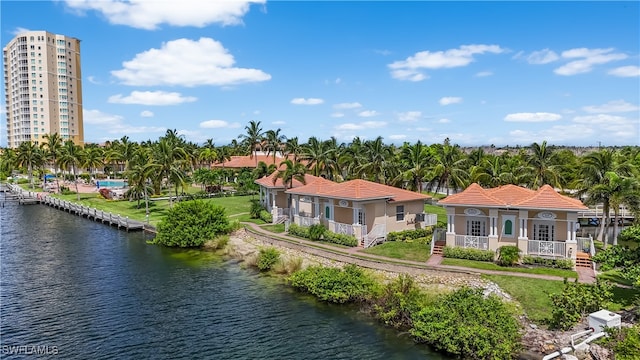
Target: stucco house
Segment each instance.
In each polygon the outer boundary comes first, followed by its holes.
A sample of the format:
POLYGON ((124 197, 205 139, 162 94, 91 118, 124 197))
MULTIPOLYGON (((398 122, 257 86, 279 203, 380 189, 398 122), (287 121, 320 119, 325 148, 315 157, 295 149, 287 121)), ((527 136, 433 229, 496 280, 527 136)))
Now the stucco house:
POLYGON ((570 258, 578 265, 590 266, 589 256, 593 249, 592 239, 576 237, 576 232, 579 227, 577 213, 589 209, 579 200, 560 194, 547 184, 536 191, 513 185, 507 185, 489 189, 485 189, 474 183, 463 191, 440 200, 438 204, 445 207, 447 215, 446 246, 474 248, 495 251, 501 246, 510 245, 518 246, 523 255, 557 258, 570 258))
POLYGON ((424 213, 424 204, 431 196, 359 179, 339 183, 306 174, 304 184, 294 179, 293 188, 287 189, 280 178, 274 182, 277 172, 255 181, 260 187, 260 201, 274 216, 274 221, 288 217, 291 222, 301 226, 309 226, 315 224, 323 224, 332 232, 352 235, 359 239, 361 246, 368 247, 386 239, 386 235, 390 232, 422 228, 437 224, 437 215, 424 213))

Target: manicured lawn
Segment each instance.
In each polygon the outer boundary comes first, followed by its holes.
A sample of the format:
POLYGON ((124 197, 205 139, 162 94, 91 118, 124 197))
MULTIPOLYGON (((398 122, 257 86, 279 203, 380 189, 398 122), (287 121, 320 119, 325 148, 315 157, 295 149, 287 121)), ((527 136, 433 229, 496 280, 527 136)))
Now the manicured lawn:
POLYGON ((413 242, 388 241, 382 244, 363 250, 361 252, 399 259, 426 262, 430 256, 430 249, 428 245, 423 243, 413 242))
POLYGON ((446 211, 443 207, 435 205, 425 204, 424 208, 424 212, 432 214, 437 214, 437 221, 441 223, 445 223, 446 225, 447 220, 446 211))
POLYGON ((577 274, 576 271, 551 268, 538 267, 534 268, 504 267, 494 263, 461 259, 444 258, 441 264, 444 265, 459 266, 479 269, 499 271, 513 272, 548 275, 571 278, 577 278, 577 274))
MULTIPOLYGON (((551 317, 551 302, 548 294, 561 293, 563 288, 563 281, 557 281, 502 275, 483 275, 483 277, 496 283, 522 305, 524 311, 531 320, 538 323, 543 323, 551 317)), ((628 308, 633 305, 633 301, 640 295, 640 290, 614 287, 613 291, 613 302, 607 305, 607 309, 613 311, 618 311, 623 308, 628 308)))

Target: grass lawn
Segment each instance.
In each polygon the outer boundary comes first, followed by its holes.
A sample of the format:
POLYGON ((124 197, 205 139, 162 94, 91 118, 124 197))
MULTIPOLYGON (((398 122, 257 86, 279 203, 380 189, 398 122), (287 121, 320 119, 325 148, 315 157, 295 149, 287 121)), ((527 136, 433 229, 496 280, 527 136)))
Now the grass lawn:
POLYGON ((424 209, 425 213, 436 214, 437 216, 437 221, 446 224, 447 220, 446 211, 443 207, 435 205, 425 204, 424 209))
MULTIPOLYGON (((557 281, 502 275, 483 275, 483 278, 487 279, 496 283, 522 305, 523 309, 530 319, 537 323, 543 323, 551 317, 550 309, 552 305, 548 294, 561 293, 564 285, 562 281, 557 281)), ((613 302, 607 305, 607 310, 616 311, 632 306, 634 299, 640 296, 640 290, 614 287, 613 292, 613 302)))
MULTIPOLYGON (((77 194, 62 195, 56 194, 55 196, 62 199, 100 210, 111 212, 123 216, 127 216, 131 219, 142 221, 146 220, 145 206, 144 201, 140 201, 140 209, 137 208, 137 201, 132 201, 124 200, 116 201, 106 200, 99 197, 97 193, 92 193, 88 194, 80 194, 80 201, 77 201, 77 194)), ((252 196, 231 196, 227 197, 212 198, 204 200, 225 207, 227 215, 231 216, 231 220, 237 219, 242 221, 244 214, 249 212, 251 203, 250 202, 252 196)), ((166 214, 169 208, 169 200, 149 201, 149 208, 150 212, 149 221, 151 225, 156 225, 166 214)))
POLYGON ((425 262, 430 258, 430 249, 428 245, 423 243, 412 242, 389 241, 382 244, 363 250, 362 252, 381 256, 399 259, 425 262))
POLYGON ((607 280, 613 283, 615 283, 629 286, 633 285, 633 282, 627 279, 623 278, 618 270, 611 270, 602 273, 598 275, 598 278, 603 280, 607 280))
POLYGON ((275 224, 264 225, 260 227, 264 229, 266 230, 269 231, 276 233, 284 233, 285 229, 285 224, 281 223, 282 224, 275 224))
POLYGON ((530 268, 508 267, 499 266, 498 264, 489 262, 477 261, 462 259, 443 258, 442 265, 460 266, 465 267, 488 270, 525 273, 547 275, 571 278, 577 278, 577 275, 576 271, 542 267, 530 268))

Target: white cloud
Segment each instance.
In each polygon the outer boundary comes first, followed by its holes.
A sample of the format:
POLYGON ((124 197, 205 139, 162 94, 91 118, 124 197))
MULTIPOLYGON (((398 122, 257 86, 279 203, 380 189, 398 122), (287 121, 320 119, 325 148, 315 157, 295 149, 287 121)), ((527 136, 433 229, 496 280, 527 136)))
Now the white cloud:
POLYGON ((341 78, 336 78, 334 82, 336 83, 334 84, 339 84, 343 81, 342 80, 341 78))
POLYGON ((175 105, 190 102, 195 102, 198 98, 189 96, 185 97, 177 92, 153 91, 134 91, 128 96, 124 97, 120 94, 114 95, 108 98, 108 103, 128 104, 151 105, 161 106, 168 105, 175 105))
POLYGON ((354 123, 347 123, 341 124, 337 126, 336 127, 337 130, 360 130, 367 129, 380 128, 386 126, 387 124, 386 122, 378 121, 366 121, 358 124, 354 123))
POLYGON ((566 143, 572 141, 589 139, 596 132, 589 128, 575 124, 571 124, 567 125, 556 125, 549 128, 537 131, 514 130, 509 132, 507 141, 522 144, 538 142, 545 140, 551 143, 566 143))
POLYGON ((272 124, 277 125, 285 125, 286 123, 287 122, 280 120, 276 120, 278 121, 273 121, 272 124))
POLYGON ((568 76, 584 73, 592 71, 594 66, 607 63, 614 61, 626 59, 628 55, 621 53, 613 53, 614 48, 600 49, 577 48, 563 51, 561 55, 563 59, 579 59, 570 62, 554 70, 555 73, 559 75, 568 76))
POLYGON ((97 80, 94 76, 87 76, 87 80, 91 83, 93 84, 100 85, 101 83, 101 82, 97 80))
POLYGON ((544 50, 536 51, 533 52, 526 58, 529 64, 545 64, 553 62, 561 58, 554 51, 547 49, 542 49, 544 50))
POLYGON ((431 128, 419 127, 415 129, 416 131, 425 132, 431 131, 431 128))
POLYGON ((366 110, 358 113, 358 116, 361 117, 373 117, 379 115, 379 114, 377 111, 373 110, 366 110))
POLYGON ((452 104, 460 103, 462 102, 462 98, 460 97, 444 97, 439 100, 440 105, 444 106, 452 104))
POLYGON ((617 140, 621 143, 628 143, 630 140, 637 143, 639 137, 638 118, 632 119, 620 116, 604 114, 595 114, 597 115, 578 116, 574 117, 573 122, 583 129, 587 129, 594 133, 606 134, 607 138, 614 142, 617 140))
POLYGON ((140 114, 141 117, 153 117, 154 115, 154 113, 148 110, 144 110, 146 111, 142 111, 140 114))
POLYGON ((493 74, 493 72, 489 71, 483 71, 475 74, 476 77, 485 77, 492 76, 493 74))
POLYGON ((334 118, 340 118, 345 116, 345 114, 340 112, 335 112, 330 115, 330 116, 334 118))
POLYGON ((374 50, 375 53, 385 56, 387 56, 391 54, 391 51, 387 50, 374 50))
POLYGON ((394 62, 388 65, 391 70, 392 77, 399 80, 420 81, 428 78, 428 76, 422 73, 420 69, 431 69, 450 68, 466 66, 475 60, 474 56, 486 53, 493 53, 497 54, 506 51, 497 45, 491 45, 475 44, 473 45, 463 45, 456 49, 451 49, 444 51, 422 51, 415 54, 404 60, 394 62))
POLYGON ((114 0, 66 0, 66 5, 81 14, 88 10, 93 10, 101 13, 112 24, 126 25, 131 27, 149 30, 157 29, 159 25, 166 24, 173 26, 185 26, 204 27, 212 24, 231 25, 241 24, 243 16, 248 12, 251 3, 263 4, 265 0, 205 1, 196 0, 166 1, 157 1, 135 0, 126 1, 114 0))
POLYGON ((632 66, 625 66, 612 69, 608 71, 608 74, 619 77, 636 77, 640 76, 640 67, 638 66, 630 65, 632 66))
POLYGON ((32 30, 22 27, 17 27, 10 33, 15 36, 16 36, 22 33, 31 31, 32 30))
POLYGON ((112 75, 126 85, 143 86, 165 85, 170 86, 188 86, 208 85, 221 86, 270 80, 272 76, 258 69, 233 67, 235 59, 220 42, 210 38, 203 37, 196 41, 183 38, 163 43, 160 49, 153 48, 137 54, 132 60, 123 62, 123 69, 111 71, 112 75))
POLYGON ((359 103, 357 102, 354 102, 350 103, 341 103, 333 105, 334 108, 337 109, 353 109, 362 107, 363 106, 359 103))
POLYGON ((438 122, 439 123, 446 124, 451 122, 451 120, 446 118, 441 118, 443 119, 439 119, 438 122))
POLYGON ((319 98, 295 98, 291 100, 292 105, 293 104, 300 105, 318 105, 324 103, 324 100, 319 98))
POLYGON ((394 140, 402 140, 407 138, 407 135, 399 134, 394 134, 389 136, 389 139, 394 140))
POLYGON ((535 113, 515 113, 509 114, 505 116, 504 120, 510 122, 543 122, 558 121, 563 117, 561 115, 553 113, 539 112, 535 113))
POLYGON ((605 104, 598 106, 587 106, 583 107, 583 110, 589 113, 612 113, 629 112, 636 111, 640 110, 640 108, 636 105, 631 104, 621 99, 622 100, 612 100, 605 104))
POLYGON ((230 123, 226 121, 222 120, 206 120, 208 121, 204 121, 199 124, 200 128, 239 128, 241 125, 238 123, 230 123))
POLYGON ((255 115, 259 115, 261 112, 258 110, 254 110, 256 111, 253 111, 254 116, 255 115))
POLYGON ((422 112, 420 111, 410 111, 406 112, 402 112, 398 113, 398 120, 401 122, 414 122, 418 120, 422 117, 422 112))
POLYGON ((93 125, 91 126, 85 126, 85 131, 92 127, 98 128, 103 133, 122 135, 127 135, 141 133, 160 133, 166 131, 166 128, 162 127, 136 126, 125 123, 124 118, 119 115, 105 113, 98 110, 90 109, 83 109, 83 120, 86 125, 93 125))
POLYGON ((206 140, 211 138, 210 134, 208 134, 200 130, 193 130, 181 129, 176 132, 180 136, 184 136, 184 138, 188 141, 190 141, 196 143, 202 143, 206 142, 206 140))

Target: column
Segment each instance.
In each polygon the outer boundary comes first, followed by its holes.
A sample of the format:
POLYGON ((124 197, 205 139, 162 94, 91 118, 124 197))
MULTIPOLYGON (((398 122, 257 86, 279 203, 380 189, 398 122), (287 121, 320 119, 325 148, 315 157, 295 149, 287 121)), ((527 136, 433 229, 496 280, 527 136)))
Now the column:
POLYGON ((455 208, 451 207, 450 207, 446 209, 447 213, 447 232, 450 233, 455 234, 455 208))
POLYGON ((498 210, 496 209, 489 209, 489 219, 490 233, 488 237, 489 250, 495 251, 499 248, 498 239, 498 232, 497 228, 498 210))

